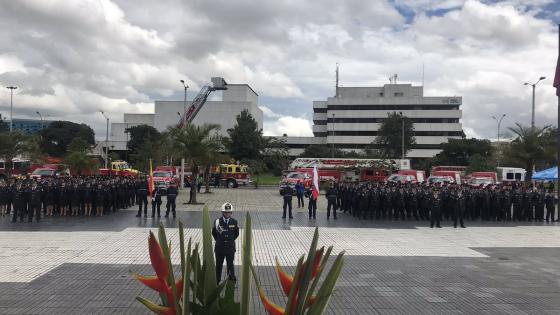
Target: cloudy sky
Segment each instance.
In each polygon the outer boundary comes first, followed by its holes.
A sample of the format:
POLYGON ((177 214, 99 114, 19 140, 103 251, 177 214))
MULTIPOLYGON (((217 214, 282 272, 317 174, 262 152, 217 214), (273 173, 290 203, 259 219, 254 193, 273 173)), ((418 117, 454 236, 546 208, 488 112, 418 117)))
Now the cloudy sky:
MULTIPOLYGON (((558 48, 558 24, 560 20, 560 2, 556 0, 463 1, 457 0, 370 0, 323 1, 175 0, 20 0, 3 2, 0 8, 0 86, 15 85, 19 87, 14 96, 14 118, 37 117, 37 110, 49 119, 62 119, 88 123, 102 139, 105 133, 105 122, 98 109, 107 112, 112 121, 122 121, 124 112, 153 112, 153 100, 182 99, 183 91, 179 79, 188 81, 191 96, 213 76, 223 76, 229 83, 249 83, 259 94, 259 103, 265 114, 264 132, 268 135, 311 135, 312 101, 333 96, 335 63, 340 63, 340 78, 342 86, 378 86, 388 83, 388 77, 396 72, 401 83, 421 84, 423 63, 425 67, 425 94, 429 96, 463 96, 463 126, 468 136, 495 138, 496 123, 490 116, 507 114, 502 126, 509 126, 517 122, 530 125, 531 107, 531 88, 522 84, 527 81, 534 83, 541 75, 548 78, 537 87, 537 125, 556 124, 557 104, 552 83, 558 48)), ((9 116, 9 90, 0 90, 0 113, 9 116)))

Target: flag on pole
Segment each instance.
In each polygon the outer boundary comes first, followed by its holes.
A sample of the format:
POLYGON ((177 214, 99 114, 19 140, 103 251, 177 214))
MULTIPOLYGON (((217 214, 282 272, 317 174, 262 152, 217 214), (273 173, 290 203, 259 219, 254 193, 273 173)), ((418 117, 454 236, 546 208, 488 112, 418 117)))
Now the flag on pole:
POLYGON ((149 187, 149 194, 152 198, 153 196, 154 185, 153 176, 152 165, 152 161, 150 158, 149 163, 149 183, 148 181, 149 187))
POLYGON ((313 197, 316 201, 318 199, 319 191, 319 178, 318 173, 317 166, 315 163, 313 170, 313 192, 312 190, 313 197))
POLYGON ((555 74, 553 86, 554 87, 556 88, 556 95, 559 96, 560 96, 560 56, 559 54, 557 61, 556 69, 555 74))

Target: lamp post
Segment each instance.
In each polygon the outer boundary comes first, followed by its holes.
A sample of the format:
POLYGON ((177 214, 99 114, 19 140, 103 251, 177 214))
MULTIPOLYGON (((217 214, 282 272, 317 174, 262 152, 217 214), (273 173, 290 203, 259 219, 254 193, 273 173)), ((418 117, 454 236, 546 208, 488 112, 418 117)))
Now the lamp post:
POLYGON ((402 112, 399 112, 399 113, 401 117, 401 138, 402 138, 401 143, 401 159, 404 160, 405 156, 405 128, 404 117, 402 112))
POLYGON ((126 136, 125 149, 125 159, 128 163, 128 144, 129 136, 128 123, 126 123, 126 127, 125 132, 126 136))
POLYGON ((41 123, 41 131, 44 127, 43 126, 43 118, 40 112, 38 111, 36 111, 37 115, 39 115, 41 123))
POLYGON ((332 122, 333 126, 332 130, 333 134, 332 145, 332 158, 336 157, 335 156, 335 143, 334 145, 335 139, 335 113, 332 113, 332 122))
POLYGON ((13 130, 13 92, 16 88, 17 90, 17 86, 9 86, 5 88, 11 89, 10 90, 10 132, 14 131, 13 130))
MULTIPOLYGON (((187 110, 187 91, 189 87, 190 86, 186 85, 184 80, 180 80, 184 87, 184 109, 183 113, 185 114, 187 110)), ((183 119, 183 125, 187 124, 186 123, 186 115, 183 119)))
POLYGON ((109 126, 109 119, 102 110, 99 112, 105 117, 106 121, 106 132, 105 151, 105 167, 107 170, 108 166, 108 144, 109 126))
POLYGON ((501 150, 500 141, 500 129, 501 123, 506 114, 502 114, 502 115, 499 119, 494 116, 491 117, 497 122, 497 136, 498 148, 497 167, 501 166, 500 165, 501 150))
POLYGON ((534 131, 535 127, 535 88, 538 83, 543 80, 547 78, 543 76, 541 76, 538 81, 537 81, 533 84, 526 82, 525 81, 524 85, 533 87, 532 88, 532 109, 531 126, 531 130, 534 131))

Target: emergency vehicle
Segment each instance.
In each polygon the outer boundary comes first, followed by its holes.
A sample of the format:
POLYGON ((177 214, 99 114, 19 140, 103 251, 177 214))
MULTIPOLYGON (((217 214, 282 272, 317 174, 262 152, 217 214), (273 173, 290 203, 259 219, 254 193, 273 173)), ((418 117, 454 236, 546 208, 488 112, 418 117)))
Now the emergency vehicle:
POLYGON ((244 186, 252 183, 253 182, 247 165, 231 164, 221 164, 214 166, 211 170, 212 176, 215 178, 219 178, 219 180, 229 188, 236 188, 240 185, 244 186))
POLYGON ((133 177, 137 177, 138 175, 138 170, 136 170, 129 166, 129 165, 126 161, 122 161, 118 160, 120 161, 115 161, 111 162, 111 169, 102 168, 98 170, 100 175, 109 176, 118 176, 133 177))

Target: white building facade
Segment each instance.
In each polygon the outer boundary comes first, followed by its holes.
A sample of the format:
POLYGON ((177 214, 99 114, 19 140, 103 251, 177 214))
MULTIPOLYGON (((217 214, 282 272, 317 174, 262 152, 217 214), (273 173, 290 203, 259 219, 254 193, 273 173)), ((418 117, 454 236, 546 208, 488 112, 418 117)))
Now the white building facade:
MULTIPOLYGON (((423 92, 423 87, 406 84, 388 84, 381 87, 338 87, 336 96, 330 97, 325 101, 313 101, 313 123, 314 143, 329 144, 346 151, 360 151, 370 144, 375 141, 379 129, 384 119, 391 113, 396 112, 412 120, 413 124, 416 143, 411 150, 407 152, 406 158, 425 158, 432 157, 441 151, 441 145, 451 139, 461 139, 464 135, 460 121, 462 113, 460 107, 462 103, 462 98, 457 96, 447 97, 424 97, 423 92)), ((288 145, 295 141, 288 137, 288 145)))
MULTIPOLYGON (((217 94, 211 96, 194 119, 192 124, 199 125, 207 123, 220 125, 221 128, 217 134, 227 136, 227 130, 233 128, 236 123, 236 116, 240 114, 243 110, 248 110, 257 122, 259 128, 263 129, 263 112, 258 106, 258 95, 248 84, 228 84, 228 89, 220 92, 213 92, 217 94), (218 98, 221 93, 221 100, 213 100, 218 98)), ((142 114, 125 113, 123 122, 111 123, 111 127, 109 141, 109 151, 123 151, 127 150, 128 134, 124 132, 128 128, 144 124, 154 127, 161 132, 172 126, 178 125, 180 119, 179 115, 183 113, 185 105, 184 101, 155 101, 154 108, 154 113, 142 114)), ((99 141, 97 145, 99 153, 105 146, 105 141, 99 141)), ((187 108, 191 101, 187 101, 187 108)))

